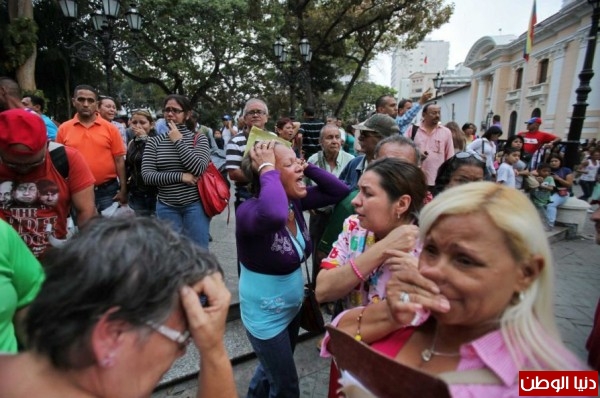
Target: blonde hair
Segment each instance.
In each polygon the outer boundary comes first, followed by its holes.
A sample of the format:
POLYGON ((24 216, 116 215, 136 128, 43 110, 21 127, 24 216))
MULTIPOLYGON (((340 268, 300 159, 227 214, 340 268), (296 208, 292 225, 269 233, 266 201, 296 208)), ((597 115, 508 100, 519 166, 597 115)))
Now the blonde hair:
POLYGON ((513 188, 489 182, 475 182, 445 190, 422 210, 419 223, 420 227, 421 241, 434 228, 437 220, 444 216, 483 213, 492 219, 493 225, 501 231, 514 259, 518 262, 530 261, 533 256, 542 256, 544 264, 538 276, 523 294, 523 299, 505 310, 500 321, 500 329, 510 353, 519 369, 528 368, 550 370, 563 370, 583 367, 577 358, 563 345, 556 325, 553 308, 554 284, 554 269, 552 256, 543 226, 534 206, 526 196, 513 188))

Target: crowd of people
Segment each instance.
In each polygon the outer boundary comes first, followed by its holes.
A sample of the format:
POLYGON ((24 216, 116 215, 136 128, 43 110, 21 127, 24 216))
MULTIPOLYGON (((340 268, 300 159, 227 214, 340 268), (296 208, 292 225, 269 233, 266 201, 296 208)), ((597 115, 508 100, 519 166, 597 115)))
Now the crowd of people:
MULTIPOLYGON (((75 115, 51 133, 36 96, 22 96, 14 80, 0 77, 0 241, 0 297, 5 304, 0 312, 0 351, 13 355, 0 355, 0 392, 7 397, 44 395, 147 397, 190 340, 200 352, 199 397, 235 397, 233 373, 223 342, 230 297, 217 258, 209 252, 210 222, 196 184, 212 161, 226 181, 234 184, 235 227, 241 320, 259 363, 247 391, 247 397, 299 397, 300 391, 294 357, 305 290, 302 267, 312 255, 312 281, 316 299, 333 313, 333 326, 397 362, 447 381, 452 396, 516 396, 518 370, 579 370, 587 367, 561 343, 553 314, 553 264, 545 231, 554 227, 558 209, 571 195, 577 178, 583 190, 583 200, 599 203, 600 150, 590 141, 576 169, 567 168, 556 136, 538 130, 543 120, 536 116, 527 122, 527 130, 499 144, 503 133, 498 119, 478 137, 474 124, 443 123, 441 109, 426 91, 415 104, 386 95, 376 100, 374 115, 343 127, 342 119, 319 120, 312 107, 305 107, 301 122, 285 116, 275 120, 275 132, 266 131, 270 116, 267 102, 255 97, 247 101, 235 126, 231 115, 224 115, 219 129, 202 125, 188 98, 173 93, 164 99, 161 120, 145 109, 132 110, 126 126, 115 120, 117 103, 86 84, 75 87, 72 100, 75 115), (133 208, 135 218, 101 217, 102 212, 114 205, 133 208), (251 129, 263 129, 265 139, 249 141, 251 129), (459 373, 458 378, 445 379, 447 372, 459 373)), ((332 361, 329 395, 337 396, 340 371, 332 361)), ((323 356, 335 356, 327 334, 320 347, 323 356)), ((600 223, 599 209, 592 218, 600 223)))

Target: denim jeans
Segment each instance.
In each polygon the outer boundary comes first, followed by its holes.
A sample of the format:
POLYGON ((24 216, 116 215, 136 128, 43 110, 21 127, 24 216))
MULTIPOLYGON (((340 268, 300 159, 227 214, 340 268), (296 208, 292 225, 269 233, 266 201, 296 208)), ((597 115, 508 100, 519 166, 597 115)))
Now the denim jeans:
POLYGON ((155 194, 147 194, 134 192, 130 192, 128 196, 129 205, 135 212, 137 216, 155 216, 156 212, 156 205, 157 199, 155 194))
POLYGON ((595 184, 595 181, 591 181, 581 180, 580 178, 579 183, 583 192, 583 194, 579 199, 587 201, 591 196, 593 192, 595 184))
POLYGON ((293 355, 299 331, 299 313, 292 321, 287 328, 273 338, 266 340, 262 340, 255 337, 246 331, 249 340, 259 360, 259 364, 251 381, 250 381, 247 398, 299 398, 299 386, 298 377, 293 355))
POLYGON ((557 193, 553 193, 550 199, 552 202, 547 204, 546 209, 546 218, 549 226, 553 227, 555 223, 557 215, 557 208, 566 202, 569 196, 561 196, 557 193))
POLYGON ((210 220, 206 215, 200 202, 195 202, 188 205, 180 206, 174 206, 168 205, 158 200, 156 206, 156 212, 157 218, 164 220, 170 223, 172 228, 176 231, 186 236, 202 248, 208 250, 209 240, 209 226, 210 220))
POLYGON ((97 209, 99 213, 109 207, 114 203, 113 199, 120 189, 118 181, 115 178, 113 181, 96 186, 94 189, 95 199, 95 204, 97 209))

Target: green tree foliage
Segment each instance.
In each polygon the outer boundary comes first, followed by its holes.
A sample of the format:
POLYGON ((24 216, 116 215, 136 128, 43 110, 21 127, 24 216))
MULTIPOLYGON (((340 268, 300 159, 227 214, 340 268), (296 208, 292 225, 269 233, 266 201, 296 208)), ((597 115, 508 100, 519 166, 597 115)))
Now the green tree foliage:
MULTIPOLYGON (((142 33, 133 34, 124 27, 123 18, 115 32, 116 58, 116 85, 122 86, 123 79, 130 79, 139 84, 151 84, 165 93, 183 93, 205 111, 234 112, 251 96, 260 96, 267 99, 274 115, 298 111, 294 105, 315 105, 323 103, 326 92, 328 107, 337 115, 356 113, 351 94, 364 69, 377 53, 388 50, 398 43, 409 49, 423 39, 426 34, 447 22, 454 6, 443 5, 443 0, 414 0, 410 2, 391 0, 287 0, 140 0, 138 8, 143 17, 142 33), (272 47, 277 37, 282 37, 294 63, 276 67, 272 47), (312 49, 312 58, 309 64, 301 64, 298 43, 302 37, 308 38, 312 49)), ((41 87, 52 86, 55 93, 65 92, 76 83, 104 84, 101 58, 94 56, 85 61, 71 59, 67 46, 80 38, 95 40, 88 16, 97 1, 79 2, 81 16, 78 23, 71 23, 61 16, 56 2, 52 0, 35 1, 36 9, 35 19, 40 28, 38 65, 49 77, 36 76, 45 82, 41 87)))

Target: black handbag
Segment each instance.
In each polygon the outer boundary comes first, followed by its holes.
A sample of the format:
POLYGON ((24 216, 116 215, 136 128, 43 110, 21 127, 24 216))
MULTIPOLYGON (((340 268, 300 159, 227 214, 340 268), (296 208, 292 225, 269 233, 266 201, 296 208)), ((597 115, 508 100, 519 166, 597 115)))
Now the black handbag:
MULTIPOLYGON (((316 299, 314 288, 314 284, 311 280, 306 258, 303 262, 305 267, 307 278, 307 282, 304 287, 304 296, 300 312, 300 327, 310 332, 321 333, 325 331, 325 325, 323 316, 319 304, 316 299)), ((289 229, 286 227, 289 235, 296 243, 297 241, 289 229)))
POLYGON ((316 299, 314 289, 312 283, 306 283, 304 290, 304 297, 300 313, 300 326, 304 329, 310 332, 321 333, 325 331, 324 320, 319 304, 316 299))

